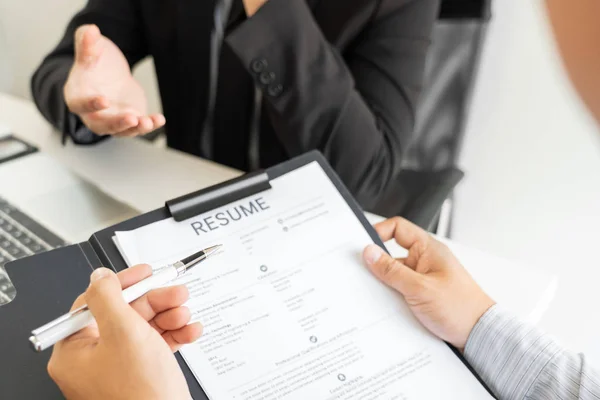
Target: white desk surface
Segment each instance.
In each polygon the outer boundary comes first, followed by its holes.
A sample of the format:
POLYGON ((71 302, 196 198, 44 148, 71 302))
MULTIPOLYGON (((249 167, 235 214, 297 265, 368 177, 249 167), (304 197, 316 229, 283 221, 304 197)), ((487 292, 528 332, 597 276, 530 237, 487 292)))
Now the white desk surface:
POLYGON ((0 133, 7 130, 38 147, 42 151, 50 155, 77 174, 131 207, 143 212, 163 206, 165 201, 232 178, 239 175, 239 171, 171 149, 158 148, 146 141, 114 138, 95 146, 75 146, 70 140, 66 146, 62 145, 58 134, 43 118, 31 102, 0 93, 0 124, 6 127, 0 129, 0 133))
MULTIPOLYGON (((0 94, 0 126, 0 132, 8 130, 35 145, 70 169, 74 173, 97 186, 101 191, 141 212, 145 212, 163 206, 165 201, 238 176, 241 172, 169 149, 161 149, 138 139, 112 139, 95 146, 87 147, 77 147, 70 143, 66 146, 61 145, 59 136, 39 114, 31 102, 0 94)), ((506 308, 528 321, 537 322, 548 308, 557 288, 557 278, 543 271, 497 258, 462 245, 448 241, 447 243, 477 281, 492 297, 506 308)), ((396 244, 387 244, 393 255, 403 251, 396 244)), ((371 222, 380 218, 369 214, 371 222)))

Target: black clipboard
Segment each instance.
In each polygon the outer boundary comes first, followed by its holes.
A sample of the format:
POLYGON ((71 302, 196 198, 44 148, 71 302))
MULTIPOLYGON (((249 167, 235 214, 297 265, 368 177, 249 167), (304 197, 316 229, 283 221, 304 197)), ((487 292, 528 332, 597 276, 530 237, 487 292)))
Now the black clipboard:
MULTIPOLYGON (((62 394, 47 374, 46 368, 51 352, 35 353, 31 348, 28 340, 31 330, 68 311, 76 297, 86 290, 92 270, 104 266, 117 272, 128 268, 112 239, 116 231, 128 231, 171 217, 179 221, 258 193, 271 188, 269 181, 316 161, 338 190, 375 243, 383 247, 383 243, 364 215, 363 211, 320 152, 313 151, 263 171, 252 173, 167 202, 164 207, 136 217, 95 233, 88 241, 8 263, 5 267, 17 291, 15 299, 0 309, 0 390, 6 399, 63 399, 62 394)), ((209 400, 180 353, 176 353, 177 360, 186 378, 192 397, 196 400, 209 400)), ((491 394, 489 389, 456 349, 452 348, 455 353, 491 394)))

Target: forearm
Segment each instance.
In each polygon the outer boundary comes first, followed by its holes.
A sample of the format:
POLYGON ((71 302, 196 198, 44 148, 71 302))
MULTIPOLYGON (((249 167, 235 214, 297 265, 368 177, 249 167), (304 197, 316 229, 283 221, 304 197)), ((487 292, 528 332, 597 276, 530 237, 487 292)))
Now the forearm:
POLYGON ((474 328, 465 347, 465 357, 499 399, 547 399, 551 398, 572 399, 600 399, 600 375, 589 367, 583 355, 576 355, 560 347, 553 339, 534 328, 501 311, 498 306, 494 306, 483 316, 474 328))
MULTIPOLYGON (((406 87, 421 87, 422 74, 411 72, 409 80, 395 75, 407 70, 402 68, 389 72, 385 67, 396 58, 395 49, 390 53, 385 50, 387 45, 406 49, 406 44, 421 34, 414 31, 398 33, 396 26, 402 26, 401 21, 391 18, 370 36, 364 32, 364 44, 357 44, 345 60, 330 43, 318 25, 304 0, 270 0, 254 15, 226 39, 264 91, 271 121, 280 140, 291 156, 315 149, 322 151, 338 174, 364 207, 371 206, 399 169, 403 151, 411 140, 414 124, 417 93, 406 87), (255 69, 255 62, 267 64, 255 69), (380 68, 379 64, 389 63, 380 68)), ((423 67, 425 55, 423 51, 416 55, 416 60, 405 59, 405 64, 417 70, 423 67)), ((429 32, 435 10, 425 10, 430 14, 429 32)), ((410 11, 397 13, 404 18, 410 18, 410 11)), ((427 40, 418 40, 419 46, 427 48, 427 40)), ((427 32, 427 23, 423 23, 423 30, 427 32)))

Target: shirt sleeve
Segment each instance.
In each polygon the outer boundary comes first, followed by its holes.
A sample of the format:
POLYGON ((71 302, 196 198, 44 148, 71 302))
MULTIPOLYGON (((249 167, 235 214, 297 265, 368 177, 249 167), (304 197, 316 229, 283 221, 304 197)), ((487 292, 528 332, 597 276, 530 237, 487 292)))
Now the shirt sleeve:
POLYGON ((559 399, 600 400, 600 374, 591 368, 583 354, 574 354, 564 349, 550 336, 504 312, 498 306, 494 306, 484 314, 471 332, 465 348, 465 357, 499 399, 559 399))

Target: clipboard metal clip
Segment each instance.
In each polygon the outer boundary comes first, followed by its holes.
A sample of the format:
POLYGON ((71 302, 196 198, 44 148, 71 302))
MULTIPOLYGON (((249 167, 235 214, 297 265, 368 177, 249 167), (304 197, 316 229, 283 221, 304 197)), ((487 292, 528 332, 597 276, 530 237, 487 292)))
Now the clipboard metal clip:
POLYGON ((246 174, 242 176, 222 183, 166 202, 166 207, 175 221, 179 222, 227 204, 261 192, 271 188, 270 180, 267 172, 261 170, 246 174))

